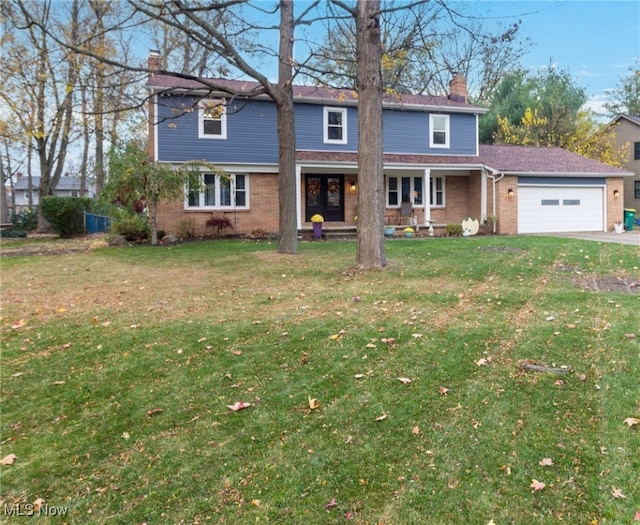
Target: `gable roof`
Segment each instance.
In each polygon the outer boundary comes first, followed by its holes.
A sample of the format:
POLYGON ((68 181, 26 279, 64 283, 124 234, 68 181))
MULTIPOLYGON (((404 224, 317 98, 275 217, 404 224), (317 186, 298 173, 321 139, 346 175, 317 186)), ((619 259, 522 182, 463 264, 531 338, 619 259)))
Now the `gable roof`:
MULTIPOLYGON (((155 73, 150 76, 146 87, 153 91, 166 93, 185 92, 205 95, 210 92, 216 93, 238 93, 242 96, 253 97, 266 97, 261 85, 257 82, 212 78, 188 79, 177 76, 155 73)), ((486 113, 487 109, 472 105, 466 102, 443 96, 396 94, 383 94, 383 106, 387 108, 423 110, 443 110, 455 112, 480 114, 486 113)), ((294 101, 318 104, 326 103, 346 106, 356 106, 358 102, 358 94, 356 90, 324 87, 320 86, 307 86, 293 85, 294 101)))
POLYGON ((620 114, 613 120, 616 121, 623 119, 627 120, 630 122, 639 126, 640 126, 640 115, 632 115, 620 114))

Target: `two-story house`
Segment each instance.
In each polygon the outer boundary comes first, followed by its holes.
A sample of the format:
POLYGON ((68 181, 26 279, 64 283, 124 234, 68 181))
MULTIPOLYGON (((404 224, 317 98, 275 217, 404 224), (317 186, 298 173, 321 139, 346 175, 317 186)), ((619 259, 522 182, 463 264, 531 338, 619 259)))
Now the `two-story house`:
MULTIPOLYGON (((534 148, 478 145, 478 118, 486 110, 468 103, 466 79, 456 74, 451 82, 449 96, 385 95, 383 105, 385 202, 385 224, 407 224, 407 209, 418 226, 460 223, 465 217, 496 221, 498 234, 570 231, 610 231, 622 210, 622 201, 614 199, 614 192, 621 192, 625 171, 555 148, 534 148)), ((249 234, 256 229, 272 232, 278 231, 278 140, 275 104, 267 97, 249 98, 209 92, 201 82, 154 72, 149 78, 150 102, 149 154, 152 160, 177 165, 190 161, 205 161, 225 171, 230 177, 221 177, 212 170, 203 169, 201 187, 195 192, 186 187, 183 200, 161 204, 158 227, 174 234, 180 220, 194 219, 198 233, 205 233, 205 221, 212 215, 229 215, 237 233, 249 234)), ((357 225, 358 164, 358 97, 353 90, 300 86, 294 88, 296 138, 298 230, 311 229, 310 217, 319 212, 324 218, 326 227, 352 227, 357 225)), ((256 83, 226 80, 224 84, 236 92, 249 93, 256 83)))
POLYGON ((640 115, 619 115, 609 124, 614 126, 614 132, 616 141, 620 147, 629 145, 629 157, 624 164, 624 168, 634 173, 633 176, 626 179, 624 185, 624 204, 625 208, 634 209, 640 212, 640 115))

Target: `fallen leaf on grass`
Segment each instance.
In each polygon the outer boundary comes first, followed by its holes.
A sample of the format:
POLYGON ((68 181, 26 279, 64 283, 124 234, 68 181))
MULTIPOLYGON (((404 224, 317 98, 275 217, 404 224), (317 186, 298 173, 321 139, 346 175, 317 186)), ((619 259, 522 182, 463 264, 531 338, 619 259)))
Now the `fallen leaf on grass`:
POLYGON ((308 405, 310 410, 314 410, 320 407, 320 402, 315 398, 312 399, 309 395, 308 398, 308 405))
POLYGON ((635 521, 640 521, 640 510, 638 511, 636 511, 634 518, 635 521))
POLYGON ((12 329, 17 329, 22 327, 26 325, 26 320, 22 319, 19 320, 14 322, 13 322, 11 326, 12 329))
POLYGON ((533 479, 531 485, 529 486, 535 490, 533 491, 539 491, 543 490, 546 486, 546 484, 535 479, 533 479))
POLYGON ((412 429, 411 433, 415 435, 417 435, 421 432, 419 427, 418 426, 414 426, 412 429))
POLYGON ((624 423, 628 425, 629 427, 633 427, 635 425, 640 424, 640 419, 631 417, 624 419, 624 423))
POLYGON ((544 458, 538 463, 542 466, 552 466, 553 464, 553 460, 550 458, 544 458))
POLYGON ((37 498, 33 503, 32 506, 34 512, 39 512, 42 507, 44 506, 45 502, 45 500, 41 498, 37 498))
POLYGON ((630 334, 625 334, 625 337, 629 339, 634 339, 636 336, 636 334, 632 333, 628 333, 630 334))
POLYGON ((338 505, 333 497, 329 503, 325 505, 325 509, 329 510, 338 505))
POLYGON ((156 408, 148 410, 147 409, 146 414, 149 418, 150 417, 154 415, 159 414, 163 412, 163 410, 159 408, 156 408))
POLYGON ((252 404, 239 401, 237 402, 236 402, 232 405, 227 405, 227 409, 228 408, 233 411, 239 411, 247 408, 251 406, 251 405, 252 404))
POLYGON ((408 378, 404 377, 399 377, 398 380, 404 384, 408 384, 412 382, 412 380, 408 378))
POLYGON ((483 358, 482 358, 477 361, 475 361, 476 365, 479 366, 486 366, 488 363, 487 359, 483 358))
POLYGON ((11 465, 18 459, 16 455, 12 453, 13 454, 9 454, 0 460, 0 464, 3 465, 11 465))
POLYGON ((66 382, 62 380, 58 380, 60 381, 54 381, 52 384, 57 386, 64 385, 66 382))
POLYGON ((357 379, 362 379, 364 376, 364 374, 360 373, 356 374, 353 376, 357 379))
POLYGON ((439 386, 439 393, 442 395, 446 395, 449 391, 449 389, 441 386, 440 388, 439 386))
POLYGON ((381 415, 375 418, 375 421, 382 421, 386 419, 387 417, 386 413, 381 415))
POLYGON ((622 492, 621 490, 614 487, 612 487, 612 489, 611 494, 614 499, 626 499, 626 497, 622 492))

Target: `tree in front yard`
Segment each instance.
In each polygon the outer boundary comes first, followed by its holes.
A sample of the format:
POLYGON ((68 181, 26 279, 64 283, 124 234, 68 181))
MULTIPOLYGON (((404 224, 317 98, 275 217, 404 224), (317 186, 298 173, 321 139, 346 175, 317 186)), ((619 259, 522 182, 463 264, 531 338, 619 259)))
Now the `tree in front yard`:
POLYGON ((138 213, 147 208, 151 232, 151 243, 155 245, 158 241, 157 228, 158 203, 164 200, 171 200, 179 198, 183 195, 185 184, 195 187, 199 184, 198 172, 193 165, 177 168, 150 161, 144 148, 140 143, 130 142, 122 149, 112 149, 109 156, 109 172, 108 181, 103 190, 103 197, 122 205, 130 206, 138 213))

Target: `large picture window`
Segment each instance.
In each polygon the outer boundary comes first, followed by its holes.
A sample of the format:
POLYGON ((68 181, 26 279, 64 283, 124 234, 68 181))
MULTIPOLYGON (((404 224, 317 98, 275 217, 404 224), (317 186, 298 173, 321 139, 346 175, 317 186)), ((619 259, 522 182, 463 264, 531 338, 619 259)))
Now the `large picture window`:
POLYGON ((186 209, 229 209, 248 208, 248 175, 229 175, 223 176, 216 174, 203 174, 201 184, 199 188, 187 188, 186 209))
POLYGON ((324 143, 347 144, 347 108, 338 108, 324 107, 324 143))
POLYGON ((199 138, 227 139, 226 110, 225 101, 222 99, 209 99, 201 102, 199 106, 199 138))
POLYGON ((429 146, 432 148, 450 148, 450 130, 449 115, 445 115, 431 114, 429 120, 430 129, 429 146))

